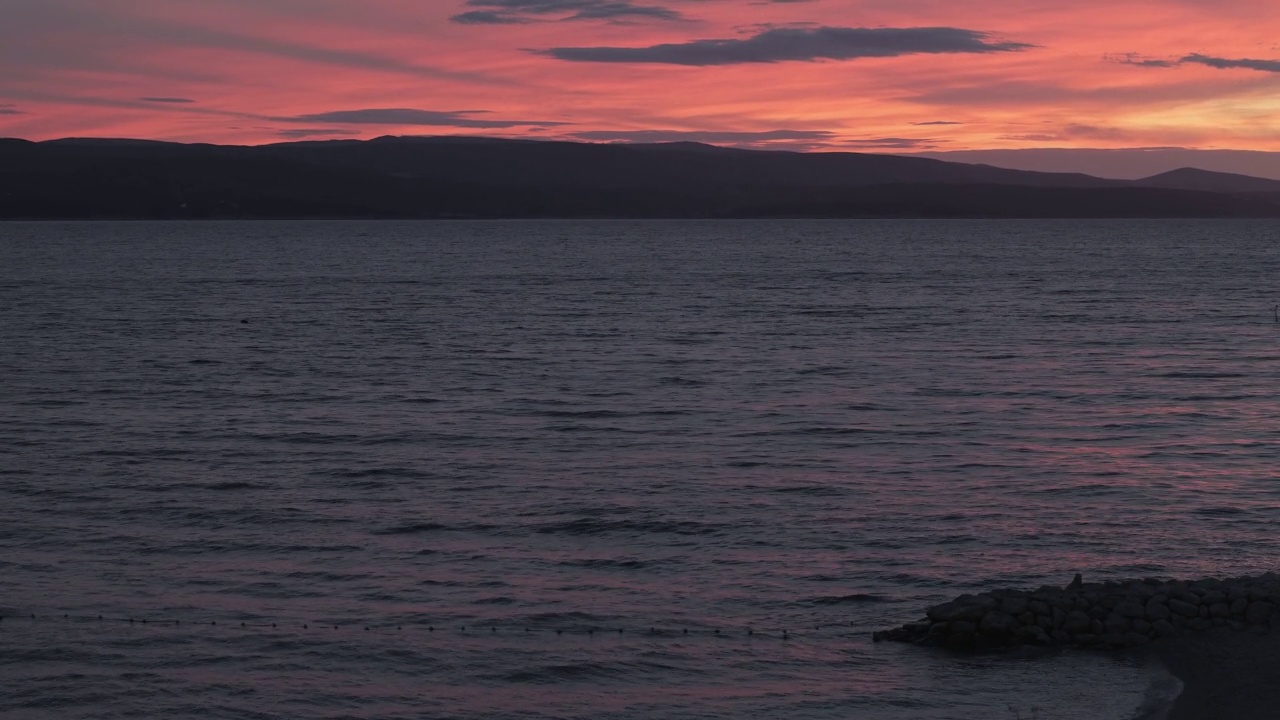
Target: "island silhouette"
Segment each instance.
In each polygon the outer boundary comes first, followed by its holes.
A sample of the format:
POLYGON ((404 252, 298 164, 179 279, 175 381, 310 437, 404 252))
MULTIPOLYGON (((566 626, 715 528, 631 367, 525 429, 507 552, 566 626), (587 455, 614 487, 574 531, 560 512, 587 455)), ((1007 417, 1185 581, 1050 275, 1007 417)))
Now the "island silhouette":
POLYGON ((384 137, 371 140, 306 141, 257 146, 227 146, 116 139, 0 140, 0 219, 326 218, 975 218, 1280 217, 1280 181, 1186 168, 1135 181, 1104 179, 1081 174, 1041 173, 917 157, 856 153, 805 153, 734 149, 693 143, 599 144, 464 137, 384 137))

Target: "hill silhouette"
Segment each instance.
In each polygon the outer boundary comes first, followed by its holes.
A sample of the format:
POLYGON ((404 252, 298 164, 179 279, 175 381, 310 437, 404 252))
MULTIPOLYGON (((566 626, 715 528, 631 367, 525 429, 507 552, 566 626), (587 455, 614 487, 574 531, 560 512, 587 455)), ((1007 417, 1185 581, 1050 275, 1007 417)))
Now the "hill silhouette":
POLYGON ((672 217, 1280 217, 1280 193, 1267 186, 1208 182, 1199 175, 1181 185, 1107 180, 1076 174, 1037 173, 919 158, 874 154, 765 152, 693 144, 616 145, 475 138, 384 138, 372 140, 309 141, 250 147, 103 139, 67 139, 43 142, 0 140, 0 218, 139 218, 368 217, 395 218, 672 217))
POLYGON ((1251 193, 1280 192, 1280 180, 1261 178, 1238 174, 1209 171, 1196 168, 1185 167, 1139 180, 1134 183, 1146 187, 1155 187, 1227 193, 1251 193))

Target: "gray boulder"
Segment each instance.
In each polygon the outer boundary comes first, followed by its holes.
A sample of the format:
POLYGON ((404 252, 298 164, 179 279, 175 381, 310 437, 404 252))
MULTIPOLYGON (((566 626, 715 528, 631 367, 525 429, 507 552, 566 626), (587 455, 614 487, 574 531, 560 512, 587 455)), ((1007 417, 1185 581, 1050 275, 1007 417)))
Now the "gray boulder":
POLYGON ((1083 612, 1076 610, 1067 614, 1061 627, 1062 630, 1071 634, 1082 634, 1090 632, 1092 624, 1090 618, 1083 612))
POLYGON ((1227 598, 1226 594, 1216 589, 1210 589, 1201 594, 1201 603, 1209 605, 1226 602, 1227 598))
POLYGON ((1025 626, 1018 629, 1015 635, 1016 639, 1026 644, 1041 645, 1047 645, 1051 643, 1051 639, 1047 633, 1041 628, 1037 626, 1025 626))
POLYGON ((1007 597, 1000 601, 999 607, 1000 611, 1012 616, 1019 616, 1028 611, 1028 599, 1021 597, 1007 597))
POLYGON ((1145 610, 1146 619, 1153 622, 1159 620, 1167 620, 1171 615, 1170 609, 1164 604, 1152 598, 1146 605, 1145 610))
POLYGON ((1260 625, 1268 621, 1271 616, 1274 607, 1271 603, 1264 601, 1257 601, 1249 603, 1244 615, 1245 621, 1252 625, 1260 625))
POLYGON ((1125 601, 1117 604, 1113 610, 1117 614, 1123 617, 1131 619, 1140 619, 1146 617, 1146 612, 1144 607, 1140 604, 1134 601, 1125 601))
POLYGON ((962 596, 955 600, 929 609, 926 614, 933 622, 950 622, 959 620, 978 621, 987 613, 994 609, 996 605, 995 599, 988 596, 962 596))
POLYGON ((1107 618, 1103 623, 1107 634, 1122 634, 1129 631, 1131 628, 1129 620, 1122 616, 1113 612, 1107 618))
POLYGON ((1006 613, 998 611, 993 611, 986 614, 982 619, 979 625, 979 630, 983 636, 998 639, 1006 638, 1015 632, 1020 626, 1016 618, 1006 613))

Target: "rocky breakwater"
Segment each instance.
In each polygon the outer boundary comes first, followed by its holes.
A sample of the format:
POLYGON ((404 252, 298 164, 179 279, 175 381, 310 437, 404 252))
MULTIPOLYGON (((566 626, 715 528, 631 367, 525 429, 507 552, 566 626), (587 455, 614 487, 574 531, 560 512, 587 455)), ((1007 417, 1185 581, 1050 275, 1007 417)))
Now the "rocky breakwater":
POLYGON ((1219 626, 1262 633, 1280 627, 1280 575, 1269 573, 1260 576, 1189 581, 1149 579, 1085 584, 1079 574, 1067 587, 1045 586, 1033 591, 1008 589, 963 596, 928 609, 925 618, 895 629, 874 633, 874 639, 943 646, 958 649, 999 649, 1025 645, 1124 648, 1219 626))

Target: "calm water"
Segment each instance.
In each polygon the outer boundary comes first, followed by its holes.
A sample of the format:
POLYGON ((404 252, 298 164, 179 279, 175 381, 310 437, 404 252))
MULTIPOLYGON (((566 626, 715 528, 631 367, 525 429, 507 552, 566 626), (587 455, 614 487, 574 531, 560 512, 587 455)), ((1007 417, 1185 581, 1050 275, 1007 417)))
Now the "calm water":
POLYGON ((1096 655, 973 658, 868 642, 869 631, 915 619, 927 604, 977 589, 1132 576, 1195 576, 1269 570, 1280 551, 1278 474, 1280 223, 1251 222, 864 222, 175 223, 0 224, 0 681, 0 713, 7 718, 871 718, 1122 718, 1133 715, 1156 674, 1096 655))

